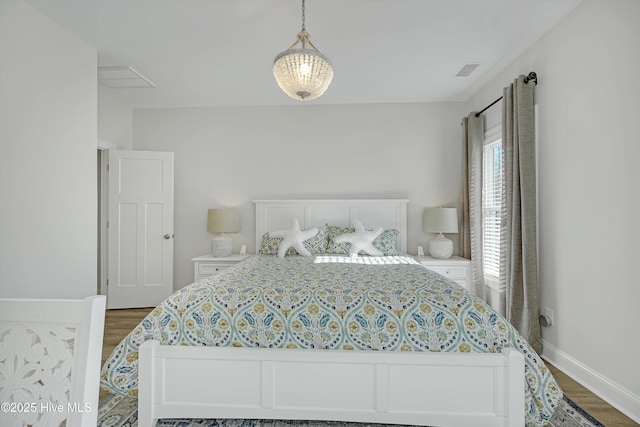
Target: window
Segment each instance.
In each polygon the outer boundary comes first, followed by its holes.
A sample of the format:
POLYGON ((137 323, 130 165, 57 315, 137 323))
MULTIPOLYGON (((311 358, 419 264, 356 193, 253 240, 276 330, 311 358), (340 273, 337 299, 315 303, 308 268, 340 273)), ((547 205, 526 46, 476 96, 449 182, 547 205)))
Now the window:
POLYGON ((482 214, 483 262, 484 275, 489 285, 493 282, 497 285, 500 271, 500 235, 502 192, 502 143, 499 129, 492 129, 485 137, 485 142, 483 152, 483 180, 482 203, 482 214))

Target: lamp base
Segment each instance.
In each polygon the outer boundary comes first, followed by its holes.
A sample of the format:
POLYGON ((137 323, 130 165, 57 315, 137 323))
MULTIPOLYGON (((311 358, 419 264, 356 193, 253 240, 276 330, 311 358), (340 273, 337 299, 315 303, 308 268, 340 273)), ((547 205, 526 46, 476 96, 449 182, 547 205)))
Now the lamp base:
POLYGON ((227 257, 232 255, 233 241, 231 237, 223 236, 212 238, 211 243, 211 248, 212 256, 217 257, 227 257))
POLYGON ((442 259, 447 259, 451 257, 453 252, 453 244, 452 240, 445 238, 441 233, 435 238, 429 241, 429 250, 430 254, 433 258, 442 259))

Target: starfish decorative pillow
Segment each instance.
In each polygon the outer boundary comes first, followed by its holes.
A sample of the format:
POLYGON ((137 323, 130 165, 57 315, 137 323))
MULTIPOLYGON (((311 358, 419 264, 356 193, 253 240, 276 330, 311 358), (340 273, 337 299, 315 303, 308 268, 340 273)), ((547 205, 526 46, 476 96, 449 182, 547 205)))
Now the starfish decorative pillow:
POLYGON ((303 256, 311 256, 311 254, 304 245, 304 241, 309 239, 316 235, 319 230, 317 227, 304 230, 301 230, 297 218, 293 218, 292 229, 269 232, 270 237, 282 238, 278 251, 278 258, 284 258, 289 248, 294 248, 297 252, 299 254, 303 256))
POLYGON ((383 232, 383 228, 380 227, 375 230, 366 230, 360 221, 354 219, 353 224, 355 231, 352 233, 347 233, 336 237, 335 242, 340 243, 345 242, 350 243, 349 255, 353 257, 358 255, 359 252, 362 251, 370 255, 377 256, 381 256, 384 254, 373 245, 374 240, 383 232))

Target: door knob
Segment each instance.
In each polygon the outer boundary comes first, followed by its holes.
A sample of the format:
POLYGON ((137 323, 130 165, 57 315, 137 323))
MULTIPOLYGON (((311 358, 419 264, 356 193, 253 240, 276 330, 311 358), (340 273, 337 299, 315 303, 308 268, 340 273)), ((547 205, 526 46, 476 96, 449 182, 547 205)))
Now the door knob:
POLYGON ((166 234, 162 237, 164 237, 164 239, 170 239, 171 237, 171 235, 170 234, 166 234))

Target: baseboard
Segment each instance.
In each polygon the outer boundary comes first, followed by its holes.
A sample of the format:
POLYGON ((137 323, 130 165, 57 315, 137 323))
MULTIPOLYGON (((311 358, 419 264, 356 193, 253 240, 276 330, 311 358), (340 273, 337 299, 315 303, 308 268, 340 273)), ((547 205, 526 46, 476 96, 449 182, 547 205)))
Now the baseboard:
POLYGON ((640 396, 636 395, 623 387, 575 359, 544 340, 543 341, 543 351, 542 358, 546 360, 608 403, 634 421, 640 424, 640 396))

